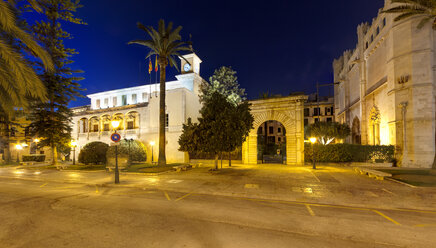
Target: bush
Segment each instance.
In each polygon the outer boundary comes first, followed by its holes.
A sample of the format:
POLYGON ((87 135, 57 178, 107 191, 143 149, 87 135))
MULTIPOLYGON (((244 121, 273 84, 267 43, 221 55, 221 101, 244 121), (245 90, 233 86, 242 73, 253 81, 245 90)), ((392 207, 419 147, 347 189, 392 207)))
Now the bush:
MULTIPOLYGON (((140 162, 146 161, 147 159, 146 149, 143 143, 139 141, 135 140, 131 141, 130 142, 130 153, 131 161, 140 162)), ((129 155, 129 143, 128 141, 123 140, 119 142, 121 143, 118 147, 118 155, 122 157, 128 157, 129 155)), ((114 146, 110 146, 107 153, 107 159, 115 157, 115 148, 114 146)))
MULTIPOLYGON (((373 161, 382 162, 394 162, 395 158, 394 159, 395 147, 393 146, 384 146, 378 145, 374 146, 368 145, 346 144, 332 144, 326 145, 314 144, 315 154, 315 160, 318 162, 364 162, 373 161)), ((311 144, 305 143, 305 161, 312 162, 312 149, 311 144)))
POLYGON ((22 161, 25 162, 32 162, 30 161, 37 162, 43 162, 45 161, 45 157, 47 157, 43 154, 32 154, 30 155, 23 155, 22 157, 22 161))
POLYGON ((90 142, 83 147, 80 152, 79 155, 78 159, 79 163, 90 164, 105 164, 106 162, 106 154, 109 146, 105 143, 101 142, 90 142))

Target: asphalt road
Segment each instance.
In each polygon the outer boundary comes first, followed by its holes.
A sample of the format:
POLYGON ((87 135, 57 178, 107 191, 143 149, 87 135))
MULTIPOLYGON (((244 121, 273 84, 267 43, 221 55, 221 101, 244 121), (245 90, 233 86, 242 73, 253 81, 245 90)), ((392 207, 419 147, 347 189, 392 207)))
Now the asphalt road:
POLYGON ((436 212, 429 211, 373 209, 334 205, 312 204, 306 202, 265 200, 252 198, 221 196, 183 192, 173 192, 156 189, 139 188, 87 186, 82 184, 41 182, 16 179, 0 178, 0 247, 147 247, 342 247, 436 247, 436 212))

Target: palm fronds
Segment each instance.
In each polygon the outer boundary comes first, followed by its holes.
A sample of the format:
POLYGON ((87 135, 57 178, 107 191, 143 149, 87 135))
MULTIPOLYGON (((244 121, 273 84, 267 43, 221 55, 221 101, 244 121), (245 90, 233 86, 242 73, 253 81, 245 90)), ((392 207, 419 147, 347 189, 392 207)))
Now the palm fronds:
POLYGON ((427 22, 433 21, 432 27, 436 30, 436 0, 391 0, 391 4, 400 4, 388 9, 382 12, 387 13, 400 14, 395 17, 394 21, 400 21, 413 16, 422 16, 422 19, 416 28, 422 28, 427 22))

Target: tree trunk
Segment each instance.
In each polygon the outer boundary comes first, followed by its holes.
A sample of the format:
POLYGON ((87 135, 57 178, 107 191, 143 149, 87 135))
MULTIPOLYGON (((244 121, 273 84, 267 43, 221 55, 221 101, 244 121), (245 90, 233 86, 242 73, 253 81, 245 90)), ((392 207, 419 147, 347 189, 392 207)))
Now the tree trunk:
POLYGON ((56 166, 58 163, 57 164, 58 157, 57 148, 55 145, 51 147, 52 153, 52 157, 53 157, 52 161, 52 165, 56 166))
POLYGON ((218 170, 218 153, 215 153, 215 170, 218 170))
POLYGON ((166 164, 166 155, 165 151, 166 141, 165 136, 166 112, 165 107, 166 87, 165 83, 166 77, 166 60, 164 61, 159 58, 159 65, 161 70, 160 73, 160 92, 159 119, 159 148, 158 165, 161 166, 165 166, 166 164))
POLYGON ((221 166, 221 170, 222 168, 223 160, 222 153, 221 151, 220 154, 221 166))
POLYGON ((229 167, 231 167, 231 152, 229 152, 229 167))
POLYGON ((6 142, 4 152, 4 161, 7 163, 5 164, 10 164, 12 160, 11 161, 10 144, 10 126, 8 121, 6 121, 5 128, 6 126, 5 135, 5 140, 6 142))

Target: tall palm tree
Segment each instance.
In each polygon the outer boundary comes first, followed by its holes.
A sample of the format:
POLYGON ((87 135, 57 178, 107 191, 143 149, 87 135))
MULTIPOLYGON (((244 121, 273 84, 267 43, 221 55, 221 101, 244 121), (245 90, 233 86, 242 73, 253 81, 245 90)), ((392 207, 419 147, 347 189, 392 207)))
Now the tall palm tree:
MULTIPOLYGON (((28 107, 28 102, 27 97, 38 98, 36 99, 46 100, 46 89, 44 85, 23 55, 19 49, 14 47, 14 42, 19 42, 23 49, 28 50, 34 56, 40 58, 47 69, 52 69, 53 65, 50 57, 46 51, 34 41, 33 37, 18 26, 14 10, 15 1, 1 1, 0 2, 0 92, 0 111, 7 115, 13 115, 15 106, 24 108, 28 107)), ((28 0, 37 11, 38 8, 34 0, 28 0)))
POLYGON ((165 120, 166 116, 165 109, 166 85, 165 86, 166 78, 166 68, 168 64, 172 67, 173 65, 178 71, 176 60, 176 56, 183 57, 179 52, 184 51, 191 51, 190 42, 182 42, 180 32, 183 26, 179 26, 173 30, 173 23, 171 22, 165 27, 165 21, 161 19, 158 24, 158 30, 156 30, 151 26, 145 26, 140 23, 137 24, 138 28, 146 32, 150 39, 146 40, 134 40, 127 43, 130 44, 138 44, 150 48, 150 51, 146 57, 147 58, 153 55, 157 55, 158 62, 160 69, 160 92, 159 125, 159 150, 158 165, 165 165, 166 163, 165 147, 166 143, 165 136, 165 120))
POLYGON ((427 22, 432 21, 432 25, 433 29, 436 29, 436 0, 391 0, 392 5, 396 3, 401 4, 384 11, 382 12, 389 13, 400 13, 393 21, 399 21, 407 18, 413 16, 420 16, 423 18, 417 26, 420 30, 427 22))

